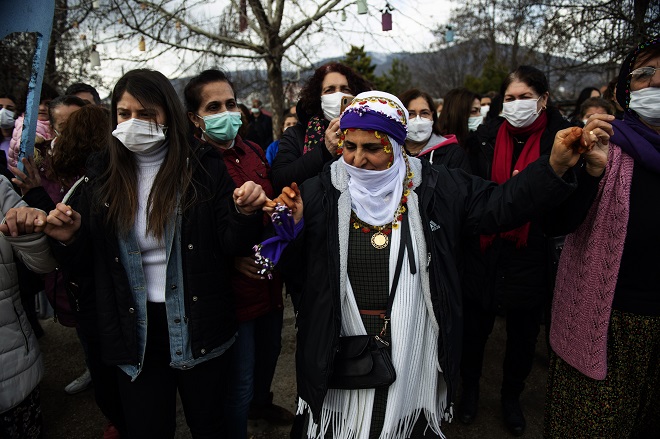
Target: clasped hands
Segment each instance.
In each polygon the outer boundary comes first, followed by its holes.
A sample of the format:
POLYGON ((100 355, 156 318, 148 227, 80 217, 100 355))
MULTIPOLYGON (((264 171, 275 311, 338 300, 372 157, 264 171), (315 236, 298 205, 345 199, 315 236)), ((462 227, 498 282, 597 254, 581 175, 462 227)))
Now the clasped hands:
POLYGON ((602 174, 607 163, 609 150, 609 139, 614 134, 611 122, 616 118, 606 114, 594 114, 588 120, 584 128, 573 127, 562 130, 556 134, 550 158, 550 164, 557 175, 562 176, 569 168, 574 166, 582 155, 585 159, 587 172, 591 175, 597 177, 602 174))
MULTIPOLYGON (((25 206, 8 210, 5 217, 5 222, 0 225, 0 233, 14 237, 26 234, 44 232, 52 238, 66 244, 72 242, 81 224, 81 215, 68 205, 63 203, 58 203, 55 209, 48 214, 38 209, 25 206)), ((277 203, 285 204, 292 210, 296 224, 302 216, 302 202, 299 189, 295 183, 283 189, 282 194, 272 201, 267 197, 261 186, 250 180, 234 190, 233 197, 236 208, 241 214, 250 215, 261 209, 268 213, 272 213, 277 203)))

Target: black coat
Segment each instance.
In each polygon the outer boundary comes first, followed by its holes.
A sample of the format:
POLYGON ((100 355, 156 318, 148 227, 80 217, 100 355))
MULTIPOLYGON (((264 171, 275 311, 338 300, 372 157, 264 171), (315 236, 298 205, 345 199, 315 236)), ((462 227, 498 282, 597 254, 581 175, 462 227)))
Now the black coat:
MULTIPOLYGON (((456 259, 457 249, 464 234, 492 232, 523 223, 536 211, 559 203, 574 189, 574 175, 569 171, 563 180, 557 177, 545 158, 529 166, 518 177, 501 186, 470 175, 461 170, 449 170, 444 167, 435 168, 422 160, 422 183, 416 190, 420 203, 420 212, 429 254, 428 265, 433 309, 440 328, 438 344, 438 356, 448 388, 448 408, 454 399, 462 347, 462 295, 456 259)), ((338 222, 338 200, 340 193, 331 184, 330 171, 326 170, 319 176, 306 182, 302 188, 305 227, 303 233, 287 248, 278 268, 301 275, 299 260, 305 260, 304 289, 297 316, 298 334, 296 357, 297 384, 300 397, 308 403, 317 422, 327 390, 328 378, 332 372, 334 355, 337 349, 341 324, 338 222)))
MULTIPOLYGON (((465 246, 464 292, 467 300, 487 310, 494 310, 499 304, 510 310, 517 309, 525 310, 544 305, 550 298, 554 272, 552 253, 555 244, 543 232, 540 222, 541 217, 536 215, 532 218, 527 247, 517 249, 514 242, 497 238, 483 254, 480 248, 478 236, 467 238, 465 246)), ((466 140, 472 174, 490 180, 495 143, 498 131, 504 119, 500 117, 489 120, 466 140)), ((570 125, 555 108, 547 108, 548 123, 540 141, 540 157, 549 156, 556 133, 570 125)))
MULTIPOLYGON (((183 211, 181 237, 181 244, 186 321, 191 341, 193 357, 198 358, 223 344, 235 334, 237 325, 230 279, 231 256, 245 252, 260 239, 262 215, 242 216, 233 207, 232 193, 235 187, 228 174, 221 156, 208 145, 202 145, 196 150, 197 160, 192 158, 194 188, 197 197, 195 203, 183 211)), ((83 321, 96 324, 104 362, 114 365, 138 363, 137 314, 126 271, 121 262, 118 240, 115 233, 105 224, 103 207, 94 202, 101 174, 107 163, 107 159, 101 158, 95 166, 88 166, 88 173, 69 203, 82 215, 82 225, 75 242, 65 247, 54 241, 52 247, 56 256, 78 288, 73 292, 74 300, 80 304, 83 321)))

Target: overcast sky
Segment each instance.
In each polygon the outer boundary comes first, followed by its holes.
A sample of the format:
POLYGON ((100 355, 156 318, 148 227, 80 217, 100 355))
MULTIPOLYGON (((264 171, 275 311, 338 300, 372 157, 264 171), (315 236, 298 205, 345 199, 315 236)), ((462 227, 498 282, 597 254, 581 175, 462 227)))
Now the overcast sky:
MULTIPOLYGON (((389 4, 394 8, 392 12, 393 30, 386 32, 381 31, 381 10, 385 5, 385 0, 368 0, 369 14, 358 16, 356 4, 348 6, 347 21, 341 21, 341 14, 335 13, 329 14, 321 32, 315 33, 311 40, 311 48, 304 52, 313 63, 325 58, 342 56, 349 50, 351 45, 364 46, 366 51, 387 53, 428 51, 435 40, 431 31, 439 25, 447 23, 452 3, 448 0, 390 0, 389 4)), ((98 44, 102 65, 99 72, 103 78, 108 92, 123 72, 138 67, 145 67, 159 70, 169 77, 186 76, 197 72, 199 66, 195 66, 195 55, 189 54, 183 56, 170 51, 157 59, 144 61, 150 52, 149 42, 147 39, 147 53, 140 52, 137 48, 137 43, 121 47, 98 44), (136 62, 109 60, 117 51, 134 58, 136 62), (183 70, 180 65, 194 65, 188 70, 183 70)), ((235 63, 228 60, 223 62, 223 68, 229 71, 248 66, 235 63)), ((218 0, 208 3, 208 11, 218 10, 227 0, 218 0)), ((296 13, 293 4, 286 2, 285 15, 296 13)), ((285 62, 284 69, 296 69, 291 65, 285 62)), ((265 63, 260 66, 265 69, 265 63)))

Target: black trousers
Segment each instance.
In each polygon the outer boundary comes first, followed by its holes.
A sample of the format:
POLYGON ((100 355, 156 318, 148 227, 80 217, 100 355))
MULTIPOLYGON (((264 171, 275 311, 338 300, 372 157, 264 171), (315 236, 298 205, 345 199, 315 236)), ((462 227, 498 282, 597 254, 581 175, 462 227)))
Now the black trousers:
POLYGON ((228 371, 227 353, 187 370, 174 369, 169 366, 170 361, 169 338, 164 303, 148 303, 148 313, 147 346, 142 370, 134 382, 121 370, 117 370, 119 391, 121 396, 129 438, 173 438, 176 430, 176 395, 178 389, 186 419, 192 437, 196 439, 225 438, 223 409, 228 371))
MULTIPOLYGON (((512 398, 518 398, 524 389, 524 383, 532 369, 537 339, 540 329, 544 308, 542 304, 537 307, 528 309, 506 310, 506 329, 507 335, 505 356, 503 364, 503 379, 501 391, 503 397, 512 398)), ((480 305, 464 301, 464 326, 463 353, 461 361, 461 375, 464 387, 476 386, 481 376, 486 342, 492 331, 496 316, 496 312, 486 311, 480 305)))

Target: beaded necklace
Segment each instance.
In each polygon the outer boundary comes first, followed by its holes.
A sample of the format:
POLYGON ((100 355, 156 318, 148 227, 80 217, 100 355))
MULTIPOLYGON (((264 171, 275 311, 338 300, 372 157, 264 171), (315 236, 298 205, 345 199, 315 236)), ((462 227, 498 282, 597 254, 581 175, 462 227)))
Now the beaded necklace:
POLYGON ((387 247, 389 243, 389 236, 393 229, 398 229, 400 223, 403 215, 407 210, 406 205, 410 191, 413 185, 413 180, 414 174, 410 169, 407 155, 403 152, 403 156, 406 166, 407 173, 403 182, 404 190, 399 205, 395 211, 393 221, 387 224, 380 226, 376 226, 368 224, 360 220, 354 212, 351 213, 351 223, 355 229, 359 229, 366 234, 373 231, 375 232, 371 239, 372 246, 377 249, 383 249, 387 247))

